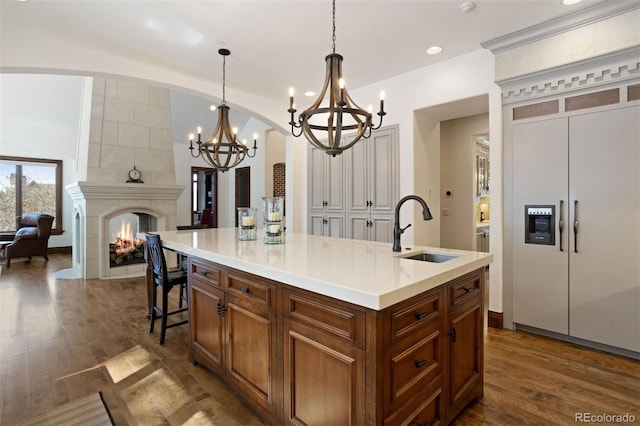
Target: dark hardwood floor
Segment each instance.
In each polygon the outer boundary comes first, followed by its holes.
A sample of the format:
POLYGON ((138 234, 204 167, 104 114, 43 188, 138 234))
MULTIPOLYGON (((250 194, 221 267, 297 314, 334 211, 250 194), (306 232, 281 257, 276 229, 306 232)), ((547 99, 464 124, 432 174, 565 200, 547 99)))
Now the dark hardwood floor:
MULTIPOLYGON (((70 255, 53 254, 47 264, 37 257, 30 263, 17 259, 0 271, 0 425, 11 425, 23 418, 101 390, 117 425, 262 425, 261 421, 212 374, 200 366, 193 366, 187 359, 188 326, 168 329, 165 346, 158 345, 158 333, 148 334, 144 280, 140 278, 107 280, 76 280, 54 279, 53 272, 71 267, 70 255)), ((563 425, 576 424, 576 412, 594 415, 633 415, 637 425, 640 421, 640 362, 524 333, 489 328, 486 338, 484 398, 467 409, 456 421, 455 425, 563 425)))

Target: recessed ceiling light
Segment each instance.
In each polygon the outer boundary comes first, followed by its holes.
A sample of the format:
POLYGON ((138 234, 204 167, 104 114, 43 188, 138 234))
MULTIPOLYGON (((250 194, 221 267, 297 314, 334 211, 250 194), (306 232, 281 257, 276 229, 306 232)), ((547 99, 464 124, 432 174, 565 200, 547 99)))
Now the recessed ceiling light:
POLYGON ((438 46, 430 46, 426 51, 427 54, 432 55, 438 54, 443 51, 442 47, 438 46))
POLYGON ((467 1, 467 2, 462 3, 459 7, 462 13, 466 13, 470 11, 476 7, 475 3, 471 1, 467 1))
POLYGON ((583 0, 562 0, 562 3, 565 5, 571 5, 576 4, 582 1, 583 0))
POLYGON ((304 94, 305 96, 310 97, 315 96, 316 93, 313 91, 306 91, 304 94))

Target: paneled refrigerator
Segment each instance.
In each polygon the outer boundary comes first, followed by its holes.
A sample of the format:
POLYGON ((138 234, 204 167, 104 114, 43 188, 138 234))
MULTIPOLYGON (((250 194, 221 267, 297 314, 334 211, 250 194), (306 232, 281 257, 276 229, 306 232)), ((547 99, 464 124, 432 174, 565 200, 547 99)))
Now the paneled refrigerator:
POLYGON ((556 118, 531 120, 512 126, 513 162, 512 244, 513 250, 513 323, 640 353, 640 106, 586 110, 556 118), (546 230, 545 225, 547 218, 552 218, 551 226, 546 230))

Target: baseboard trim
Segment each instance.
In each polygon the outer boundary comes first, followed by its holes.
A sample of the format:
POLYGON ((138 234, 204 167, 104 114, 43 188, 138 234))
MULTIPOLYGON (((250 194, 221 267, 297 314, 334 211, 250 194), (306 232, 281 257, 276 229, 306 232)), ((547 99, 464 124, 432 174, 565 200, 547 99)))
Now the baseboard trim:
POLYGON ((48 254, 72 254, 72 247, 70 246, 64 246, 60 247, 48 247, 47 252, 48 250, 48 254))
POLYGON ((488 311, 488 327, 500 329, 504 328, 503 327, 503 312, 488 311))

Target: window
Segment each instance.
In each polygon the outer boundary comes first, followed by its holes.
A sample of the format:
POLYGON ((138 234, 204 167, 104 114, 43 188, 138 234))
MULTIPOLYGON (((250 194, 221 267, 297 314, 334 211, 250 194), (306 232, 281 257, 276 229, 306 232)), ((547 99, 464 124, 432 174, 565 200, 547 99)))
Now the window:
POLYGON ((45 213, 54 216, 52 234, 62 234, 62 161, 30 158, 0 156, 0 231, 14 231, 16 226, 15 216, 30 213, 45 213))

